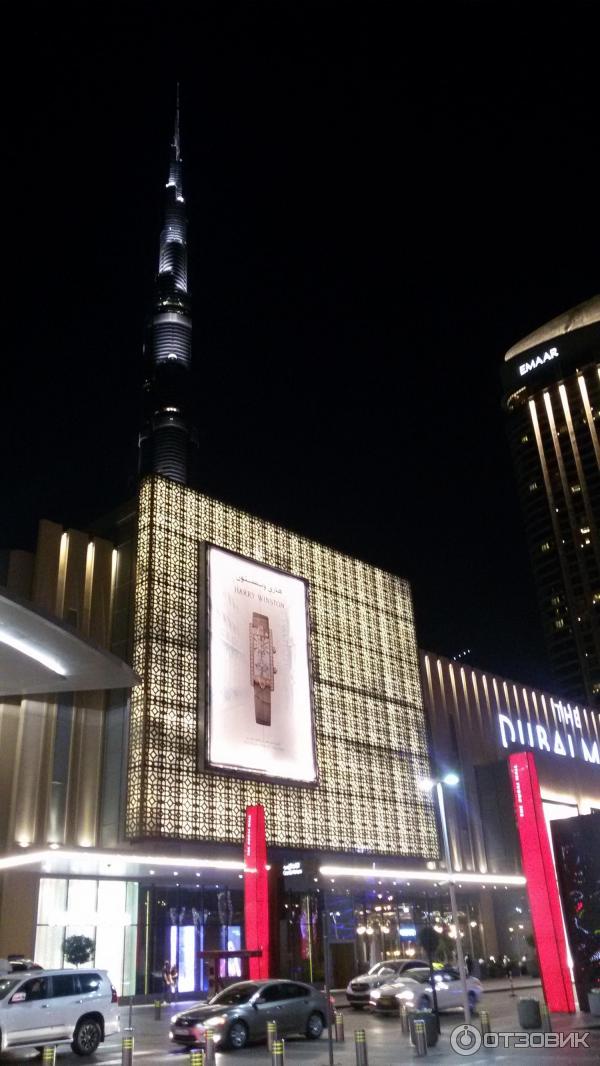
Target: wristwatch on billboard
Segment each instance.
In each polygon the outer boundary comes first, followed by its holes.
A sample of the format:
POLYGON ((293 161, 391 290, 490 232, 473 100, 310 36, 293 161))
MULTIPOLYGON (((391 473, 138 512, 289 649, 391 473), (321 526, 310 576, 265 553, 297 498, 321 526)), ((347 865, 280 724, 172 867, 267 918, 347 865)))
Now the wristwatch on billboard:
POLYGON ((268 616, 253 613, 250 627, 250 680, 254 690, 255 713, 256 723, 271 726, 271 693, 274 688, 274 677, 276 669, 273 663, 273 657, 276 653, 272 643, 272 632, 269 627, 268 616))

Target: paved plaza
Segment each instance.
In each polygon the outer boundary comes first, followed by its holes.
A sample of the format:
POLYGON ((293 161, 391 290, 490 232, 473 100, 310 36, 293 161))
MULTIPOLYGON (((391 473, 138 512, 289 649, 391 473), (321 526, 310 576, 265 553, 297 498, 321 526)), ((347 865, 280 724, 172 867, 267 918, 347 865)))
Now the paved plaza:
MULTIPOLYGON (((457 1011, 442 1015, 442 1032, 438 1045, 429 1049, 425 1061, 437 1066, 458 1066, 462 1061, 479 1066, 491 1063, 512 1063, 516 1066, 535 1066, 560 1062, 585 1065, 600 1062, 600 1020, 587 1015, 553 1016, 554 1033, 589 1033, 588 1046, 553 1048, 512 1048, 482 1049, 471 1055, 461 1055, 451 1049, 450 1041, 452 1031, 463 1024, 461 1013, 457 1011)), ((365 1028, 369 1066, 392 1066, 419 1061, 418 1056, 401 1030, 399 1019, 374 1017, 365 1011, 359 1012, 346 1008, 343 1013, 346 1042, 333 1044, 333 1066, 355 1066, 354 1031, 359 1028, 365 1028)), ((176 1010, 184 1008, 184 1003, 173 1007, 163 1007, 161 1019, 155 1020, 152 1004, 135 1006, 132 1013, 135 1036, 134 1062, 177 1066, 189 1062, 189 1054, 170 1045, 168 1036, 170 1015, 176 1010)), ((485 993, 484 1004, 490 1015, 492 1031, 505 1033, 521 1031, 517 1021, 517 996, 511 997, 509 991, 494 991, 485 993)), ((285 1042, 286 1066, 329 1066, 328 1040, 325 1035, 318 1043, 299 1038, 288 1038, 285 1042)), ((58 1049, 57 1064, 90 1062, 106 1066, 121 1066, 120 1039, 110 1039, 91 1059, 83 1060, 66 1049, 58 1049)), ((239 1051, 217 1052, 217 1066, 269 1066, 270 1058, 264 1044, 239 1051)), ((0 1060, 8 1064, 40 1061, 35 1052, 10 1052, 0 1060)), ((539 989, 523 989, 519 994, 539 996, 539 989)), ((121 1020, 127 1025, 127 1007, 121 1020)))

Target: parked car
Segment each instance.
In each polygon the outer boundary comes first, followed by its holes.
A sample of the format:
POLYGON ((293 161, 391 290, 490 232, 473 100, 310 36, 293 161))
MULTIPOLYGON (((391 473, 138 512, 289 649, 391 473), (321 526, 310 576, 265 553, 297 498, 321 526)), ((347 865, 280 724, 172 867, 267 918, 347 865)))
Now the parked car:
POLYGON ((367 973, 351 980, 348 985, 346 991, 347 1000, 354 1009, 361 1009, 369 1005, 370 994, 373 989, 385 984, 406 971, 427 966, 427 962, 419 959, 395 959, 376 963, 370 969, 367 973))
POLYGON ((203 1046, 206 1041, 206 1029, 213 1030, 215 1043, 238 1050, 250 1042, 267 1040, 267 1021, 276 1021, 278 1036, 294 1033, 304 1034, 308 1039, 318 1039, 327 1024, 328 1011, 326 995, 305 984, 282 979, 238 982, 220 992, 207 1003, 201 1003, 171 1017, 170 1040, 186 1046, 203 1046))
MULTIPOLYGON (((373 1010, 380 1013, 398 1013, 400 1004, 404 1002, 410 1007, 421 1009, 433 1009, 433 993, 430 982, 430 972, 428 967, 413 970, 400 976, 393 981, 373 990, 370 995, 370 1005, 373 1010)), ((450 966, 438 971, 434 971, 434 977, 439 1011, 462 1006, 462 987, 458 971, 450 966)), ((476 978, 469 976, 467 980, 468 997, 471 1010, 475 1010, 483 992, 481 982, 476 978)))
POLYGON ((0 977, 0 1051, 34 1047, 40 1050, 46 1044, 70 1044, 73 1052, 81 1056, 92 1055, 104 1039, 120 1032, 118 997, 106 971, 94 969, 37 970, 29 973, 11 973, 0 977))
POLYGON ((16 955, 12 954, 5 958, 0 958, 0 974, 5 974, 15 972, 28 972, 42 970, 43 967, 22 955, 16 955))

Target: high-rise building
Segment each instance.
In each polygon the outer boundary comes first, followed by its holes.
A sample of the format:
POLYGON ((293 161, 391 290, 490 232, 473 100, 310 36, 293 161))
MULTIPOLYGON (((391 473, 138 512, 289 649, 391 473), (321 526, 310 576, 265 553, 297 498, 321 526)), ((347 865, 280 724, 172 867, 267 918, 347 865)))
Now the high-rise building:
POLYGON ((597 533, 600 520, 600 296, 596 296, 547 323, 514 345, 506 354, 504 368, 504 403, 546 642, 558 689, 566 696, 600 706, 600 541, 597 533))
POLYGON ((161 232, 158 270, 153 311, 149 322, 145 347, 146 371, 144 383, 144 408, 143 425, 140 434, 140 474, 157 473, 184 484, 189 481, 197 444, 189 408, 192 321, 187 268, 187 222, 182 180, 183 169, 180 146, 179 99, 178 91, 174 133, 171 148, 169 174, 167 185, 164 224, 161 232))

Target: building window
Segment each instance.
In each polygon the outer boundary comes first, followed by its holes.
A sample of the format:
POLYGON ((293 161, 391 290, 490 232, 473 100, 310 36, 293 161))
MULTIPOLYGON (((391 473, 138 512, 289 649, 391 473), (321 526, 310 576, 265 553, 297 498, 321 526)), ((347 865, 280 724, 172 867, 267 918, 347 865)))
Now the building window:
POLYGON ((65 937, 75 934, 88 936, 96 945, 90 965, 108 970, 119 994, 128 995, 135 993, 138 898, 138 885, 134 882, 86 879, 40 878, 39 889, 35 957, 45 969, 59 969, 64 967, 63 945, 65 937))
POLYGON ((529 483, 529 491, 532 492, 536 491, 538 489, 538 485, 536 481, 529 483))
POLYGON ((548 552, 552 549, 551 548, 550 542, 546 541, 540 545, 540 550, 544 553, 548 552))
POLYGON ((560 630, 564 628, 565 624, 564 619, 560 618, 555 620, 554 625, 554 626, 556 630, 560 630))

